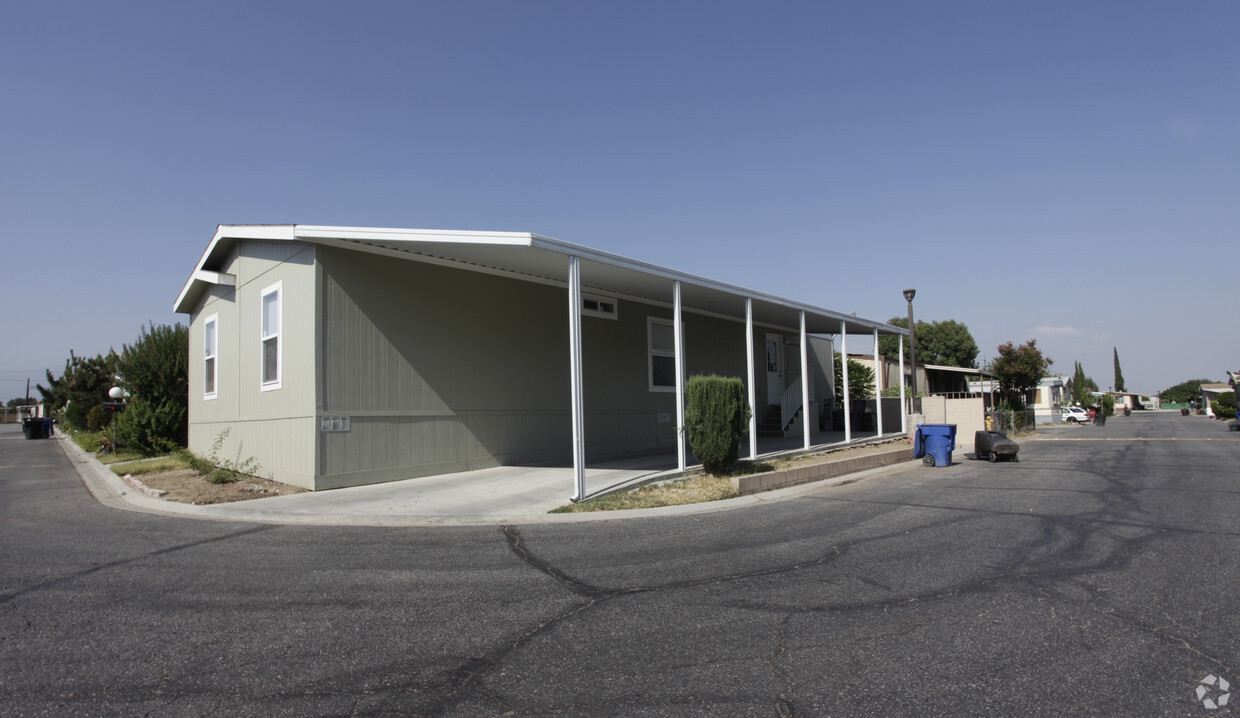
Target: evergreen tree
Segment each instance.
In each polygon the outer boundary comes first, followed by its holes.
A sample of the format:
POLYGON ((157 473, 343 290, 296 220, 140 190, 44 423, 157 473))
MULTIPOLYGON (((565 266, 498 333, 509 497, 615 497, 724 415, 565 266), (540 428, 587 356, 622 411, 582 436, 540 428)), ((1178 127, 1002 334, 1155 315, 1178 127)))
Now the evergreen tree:
POLYGON ((156 326, 152 322, 149 329, 141 328, 138 340, 132 345, 124 345, 116 369, 120 381, 131 396, 128 406, 118 419, 118 441, 127 447, 145 454, 151 454, 186 445, 187 439, 188 389, 188 329, 182 324, 156 326))
MULTIPOLYGON (((873 368, 850 358, 848 362, 848 387, 850 400, 869 399, 874 397, 875 375, 873 368)), ((833 364, 834 374, 835 399, 837 408, 843 406, 843 395, 842 366, 840 354, 836 351, 833 364)))
POLYGON ((107 423, 107 418, 101 410, 102 403, 108 399, 108 391, 115 383, 116 353, 111 351, 106 355, 98 355, 92 358, 81 358, 71 351, 63 372, 60 377, 55 377, 50 370, 45 371, 48 387, 38 384, 37 388, 49 410, 56 412, 63 411, 66 422, 75 429, 96 430, 107 423))
POLYGON ((1088 393, 1087 378, 1079 361, 1075 365, 1073 377, 1070 383, 1073 403, 1081 406, 1088 404, 1088 393))
POLYGON ((1125 392, 1126 390, 1123 376, 1118 356, 1117 349, 1113 346, 1114 358, 1114 388, 1116 392, 1125 392))

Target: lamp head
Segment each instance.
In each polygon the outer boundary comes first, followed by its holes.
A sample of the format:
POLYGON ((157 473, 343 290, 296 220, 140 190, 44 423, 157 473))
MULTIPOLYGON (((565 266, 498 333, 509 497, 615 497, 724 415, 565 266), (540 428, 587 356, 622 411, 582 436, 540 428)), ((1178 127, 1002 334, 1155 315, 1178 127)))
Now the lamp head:
POLYGON ((114 386, 110 389, 108 393, 110 398, 117 400, 121 399, 123 397, 124 391, 122 388, 114 386))
POLYGON ((915 296, 916 290, 912 288, 903 290, 903 295, 907 302, 912 302, 915 296))

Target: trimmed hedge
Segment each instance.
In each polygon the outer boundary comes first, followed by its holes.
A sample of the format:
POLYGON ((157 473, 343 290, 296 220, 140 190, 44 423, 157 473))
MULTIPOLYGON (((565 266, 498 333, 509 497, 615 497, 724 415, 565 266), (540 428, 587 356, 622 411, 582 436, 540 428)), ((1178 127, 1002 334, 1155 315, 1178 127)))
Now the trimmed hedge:
POLYGON ((687 438, 693 453, 708 473, 719 475, 738 460, 741 439, 746 432, 751 410, 745 400, 744 386, 740 379, 712 375, 691 377, 686 386, 687 400, 685 416, 687 438))

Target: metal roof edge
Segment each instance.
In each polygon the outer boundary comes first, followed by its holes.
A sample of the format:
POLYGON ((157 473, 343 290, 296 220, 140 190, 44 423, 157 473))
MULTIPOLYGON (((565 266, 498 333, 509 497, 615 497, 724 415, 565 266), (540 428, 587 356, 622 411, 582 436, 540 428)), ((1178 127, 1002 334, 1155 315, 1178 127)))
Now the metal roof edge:
POLYGON ((540 235, 531 235, 532 246, 558 252, 662 277, 726 293, 759 300, 826 317, 859 324, 891 334, 909 334, 908 330, 885 323, 846 314, 766 293, 668 268, 650 263, 540 235))
POLYGON ((301 240, 308 241, 338 239, 360 241, 398 241, 532 247, 581 258, 741 297, 753 299, 890 334, 909 334, 908 330, 885 323, 831 310, 771 294, 723 282, 549 237, 531 233, 513 232, 352 227, 341 226, 287 224, 283 225, 219 225, 215 234, 174 303, 174 313, 189 313, 182 306, 196 282, 194 273, 205 268, 205 264, 222 241, 232 239, 301 240))

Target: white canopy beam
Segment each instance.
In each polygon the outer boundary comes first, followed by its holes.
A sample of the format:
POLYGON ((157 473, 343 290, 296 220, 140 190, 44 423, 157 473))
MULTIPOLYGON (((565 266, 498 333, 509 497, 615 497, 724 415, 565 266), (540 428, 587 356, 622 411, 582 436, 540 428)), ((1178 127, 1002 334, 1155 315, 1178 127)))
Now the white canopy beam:
POLYGON ((570 346, 570 376, 571 388, 574 491, 571 500, 575 502, 583 499, 585 491, 584 486, 584 441, 582 359, 580 258, 576 256, 569 256, 570 346))
POLYGON ((755 374, 755 363, 753 313, 752 298, 746 297, 746 334, 748 382, 748 402, 751 413, 749 420, 749 444, 751 460, 756 461, 758 456, 757 435, 757 420, 755 374))
POLYGON ((673 322, 674 328, 676 388, 676 422, 678 438, 677 442, 678 460, 678 470, 682 472, 686 471, 686 442, 687 438, 685 426, 684 348, 683 339, 681 287, 681 282, 678 280, 673 282, 674 306, 674 313, 673 322))
POLYGON ((876 327, 873 331, 874 347, 875 390, 876 412, 876 436, 880 438, 883 434, 882 399, 882 375, 879 351, 879 335, 876 327))
POLYGON ((841 320, 841 346, 842 392, 843 400, 845 440, 846 443, 851 441, 851 411, 849 391, 848 358, 846 345, 847 329, 846 320, 841 320))
POLYGON ((908 411, 907 407, 904 374, 903 349, 903 335, 899 335, 899 369, 901 420, 901 429, 903 433, 908 434, 908 411))
POLYGON ((806 326, 806 315, 804 309, 800 313, 800 360, 801 364, 802 408, 804 449, 809 450, 811 443, 810 410, 810 382, 808 358, 808 346, 806 326))

